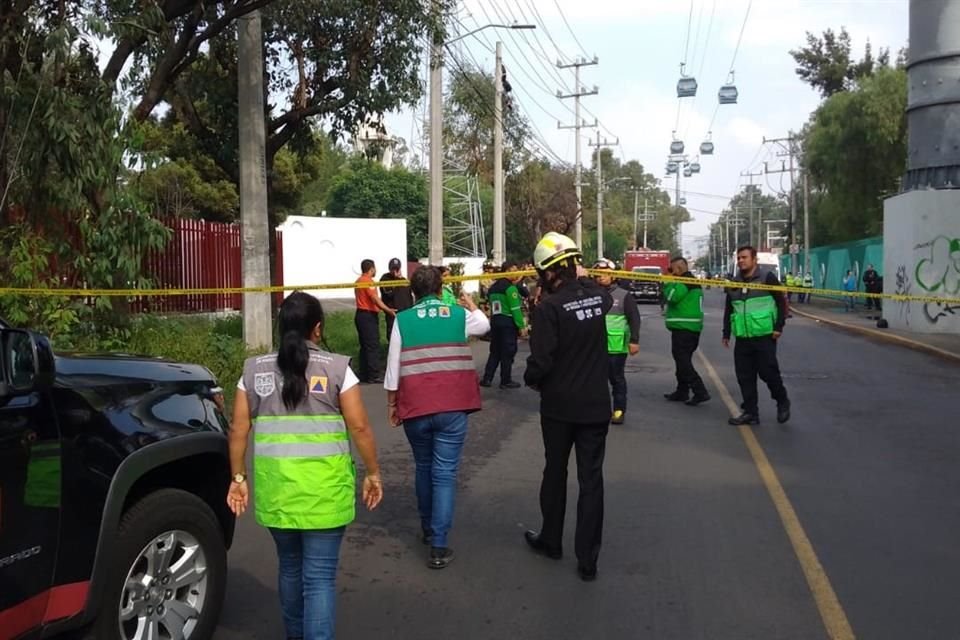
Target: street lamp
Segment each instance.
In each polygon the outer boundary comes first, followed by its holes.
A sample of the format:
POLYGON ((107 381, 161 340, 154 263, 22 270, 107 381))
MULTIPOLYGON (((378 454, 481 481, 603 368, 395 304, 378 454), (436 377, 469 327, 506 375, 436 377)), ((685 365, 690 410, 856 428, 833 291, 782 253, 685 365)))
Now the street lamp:
MULTIPOLYGON (((428 257, 430 265, 438 265, 442 262, 444 246, 443 239, 442 132, 442 50, 445 46, 489 28, 502 28, 518 30, 534 29, 536 25, 524 24, 487 24, 445 42, 434 40, 431 52, 430 97, 430 156, 429 160, 430 184, 428 236, 429 240, 429 253, 428 257)), ((502 236, 502 231, 497 235, 498 228, 503 225, 502 198, 501 194, 500 216, 494 215, 494 239, 502 236)), ((498 179, 502 181, 502 174, 498 179)), ((495 210, 497 201, 495 197, 495 210)))

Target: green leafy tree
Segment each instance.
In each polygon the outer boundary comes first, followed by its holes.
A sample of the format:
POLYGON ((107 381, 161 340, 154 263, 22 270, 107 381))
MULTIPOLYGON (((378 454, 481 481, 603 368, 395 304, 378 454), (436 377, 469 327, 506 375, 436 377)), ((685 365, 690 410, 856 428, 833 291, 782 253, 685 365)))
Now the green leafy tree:
POLYGON ((404 218, 407 224, 408 257, 421 257, 427 254, 428 247, 427 234, 427 186, 425 177, 397 166, 387 171, 380 163, 359 157, 351 161, 348 168, 336 178, 330 188, 327 206, 328 214, 337 217, 372 218, 404 218))
POLYGON ((832 95, 815 111, 804 135, 805 165, 808 169, 814 195, 814 237, 817 245, 863 238, 882 233, 883 212, 882 197, 897 192, 898 182, 906 167, 906 121, 907 87, 906 72, 902 69, 882 68, 873 75, 862 80, 857 90, 832 95))
POLYGON ((543 160, 530 160, 515 173, 507 177, 505 188, 505 211, 507 238, 507 252, 511 258, 526 261, 530 259, 534 247, 542 235, 552 230, 572 236, 578 212, 574 184, 574 173, 568 169, 560 169, 543 160))
MULTIPOLYGON (((842 26, 838 34, 828 28, 820 37, 810 32, 806 33, 807 45, 799 49, 791 50, 790 54, 797 64, 796 73, 800 78, 827 98, 837 93, 855 88, 862 79, 870 77, 876 70, 890 65, 890 49, 881 49, 878 55, 874 57, 871 44, 867 42, 863 58, 857 62, 852 56, 852 47, 850 35, 842 26)), ((897 63, 901 64, 903 57, 902 51, 897 63)))

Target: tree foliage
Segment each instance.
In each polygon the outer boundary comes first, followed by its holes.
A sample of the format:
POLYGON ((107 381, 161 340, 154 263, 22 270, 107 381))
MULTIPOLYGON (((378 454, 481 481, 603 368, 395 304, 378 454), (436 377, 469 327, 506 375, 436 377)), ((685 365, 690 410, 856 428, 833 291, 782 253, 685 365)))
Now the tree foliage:
POLYGON ((856 90, 837 94, 826 100, 814 113, 804 135, 805 166, 809 169, 812 186, 817 195, 813 219, 815 223, 814 236, 818 244, 858 239, 882 233, 883 211, 882 197, 897 192, 899 179, 906 168, 906 126, 907 84, 906 73, 903 69, 881 68, 873 76, 864 79, 856 90))
MULTIPOLYGON (((858 61, 853 59, 851 39, 846 29, 842 26, 838 34, 828 28, 820 37, 810 32, 806 33, 807 46, 789 52, 797 64, 796 73, 802 80, 821 93, 825 99, 839 92, 855 89, 862 79, 870 77, 877 70, 890 65, 890 52, 888 48, 881 48, 878 54, 874 57, 871 44, 867 41, 863 58, 858 61)), ((903 51, 897 59, 898 67, 903 65, 903 51)))
POLYGON ((330 188, 327 206, 328 214, 337 217, 372 218, 401 218, 406 219, 408 255, 418 257, 427 256, 427 184, 423 176, 399 167, 387 170, 380 163, 356 157, 346 170, 336 178, 330 188))

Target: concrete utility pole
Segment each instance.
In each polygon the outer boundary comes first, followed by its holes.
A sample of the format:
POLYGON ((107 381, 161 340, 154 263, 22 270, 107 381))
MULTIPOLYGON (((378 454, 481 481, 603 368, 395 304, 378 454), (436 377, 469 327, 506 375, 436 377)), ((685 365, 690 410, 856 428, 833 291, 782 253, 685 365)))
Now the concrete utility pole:
MULTIPOLYGON (((441 265, 444 252, 443 223, 443 178, 442 155, 443 116, 442 111, 442 65, 443 49, 442 34, 438 31, 434 36, 431 48, 430 65, 429 109, 430 121, 430 143, 429 166, 430 180, 429 203, 429 220, 428 227, 429 241, 428 260, 431 265, 441 265)), ((434 10, 439 17, 441 4, 438 0, 433 1, 434 10)))
MULTIPOLYGON (((753 173, 749 171, 742 171, 740 176, 749 178, 748 197, 749 208, 748 217, 749 240, 752 245, 759 249, 758 244, 762 244, 762 237, 759 241, 755 238, 753 228, 753 214, 754 208, 752 203, 754 190, 753 187, 753 178, 762 176, 763 172, 753 173)), ((757 226, 757 235, 762 236, 760 224, 758 217, 757 226)))
POLYGON ((618 140, 611 143, 605 139, 601 140, 600 132, 598 130, 597 135, 597 141, 594 145, 596 148, 596 168, 597 190, 597 242, 598 260, 604 258, 603 235, 603 219, 602 215, 603 203, 603 194, 604 184, 602 178, 602 148, 615 146, 618 144, 618 140))
MULTIPOLYGON (((784 168, 779 171, 769 171, 765 162, 764 169, 764 173, 782 173, 789 172, 790 176, 790 217, 788 227, 787 250, 791 250, 795 240, 796 207, 794 165, 794 158, 797 153, 796 144, 796 139, 791 131, 786 138, 770 139, 764 138, 763 143, 774 143, 779 145, 785 151, 777 155, 780 157, 788 156, 789 160, 789 169, 784 168)), ((798 259, 795 254, 791 252, 791 271, 796 271, 798 259)))
POLYGON ((808 172, 804 167, 803 172, 803 184, 804 198, 803 202, 804 216, 804 265, 803 272, 805 276, 809 272, 811 263, 810 254, 811 245, 810 228, 809 199, 809 189, 808 172))
POLYGON ((495 90, 494 117, 494 192, 493 215, 493 260, 497 265, 501 265, 505 259, 504 183, 503 166, 503 122, 502 118, 503 84, 502 43, 498 39, 496 43, 494 80, 495 90))
MULTIPOLYGON (((238 19, 238 103, 240 186, 240 208, 242 235, 242 283, 245 288, 270 286, 269 224, 265 152, 266 140, 263 95, 263 56, 260 11, 254 11, 238 19)), ((243 293, 243 333, 246 346, 257 349, 271 346, 273 341, 272 310, 270 293, 243 293)))
POLYGON ((634 219, 633 242, 635 249, 639 239, 638 236, 639 207, 639 191, 635 186, 634 191, 634 219))
POLYGON ((648 209, 648 202, 646 198, 644 201, 643 236, 643 248, 647 248, 647 239, 648 223, 650 220, 650 215, 648 209))
POLYGON ((583 91, 580 82, 580 67, 598 65, 598 58, 594 57, 592 61, 579 58, 570 64, 563 64, 558 61, 557 67, 561 69, 574 68, 575 78, 574 92, 570 94, 563 94, 557 91, 557 97, 561 99, 574 98, 575 102, 575 124, 571 126, 564 126, 558 123, 558 129, 575 129, 575 187, 578 210, 575 229, 575 240, 578 246, 582 248, 582 221, 583 217, 582 194, 582 177, 581 144, 580 129, 597 127, 599 123, 588 124, 580 118, 580 101, 581 97, 598 94, 598 89, 595 85, 592 91, 583 91))

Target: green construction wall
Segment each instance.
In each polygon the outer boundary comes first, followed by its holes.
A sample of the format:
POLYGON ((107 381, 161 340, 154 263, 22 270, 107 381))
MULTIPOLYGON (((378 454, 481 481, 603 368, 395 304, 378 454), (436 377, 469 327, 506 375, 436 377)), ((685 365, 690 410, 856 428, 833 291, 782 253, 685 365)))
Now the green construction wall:
MULTIPOLYGON (((852 270, 857 278, 859 289, 863 290, 861 276, 867 265, 872 264, 877 272, 882 276, 884 259, 882 235, 856 241, 813 248, 810 252, 811 260, 811 268, 814 278, 814 287, 821 289, 842 290, 842 280, 848 270, 852 270)), ((801 272, 800 266, 806 262, 803 250, 797 257, 797 269, 793 268, 790 254, 780 256, 781 269, 784 274, 792 271, 801 272)))

